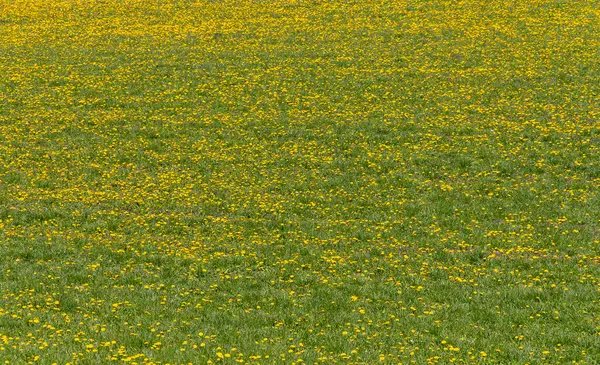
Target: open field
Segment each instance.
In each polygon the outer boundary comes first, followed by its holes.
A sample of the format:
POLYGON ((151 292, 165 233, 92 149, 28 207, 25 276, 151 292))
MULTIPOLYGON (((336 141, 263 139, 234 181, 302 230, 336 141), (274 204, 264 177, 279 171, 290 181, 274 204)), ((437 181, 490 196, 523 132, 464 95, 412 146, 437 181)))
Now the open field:
POLYGON ((600 0, 414 0, 282 1, 0 0, 0 364, 105 364, 235 364, 600 364, 600 0))

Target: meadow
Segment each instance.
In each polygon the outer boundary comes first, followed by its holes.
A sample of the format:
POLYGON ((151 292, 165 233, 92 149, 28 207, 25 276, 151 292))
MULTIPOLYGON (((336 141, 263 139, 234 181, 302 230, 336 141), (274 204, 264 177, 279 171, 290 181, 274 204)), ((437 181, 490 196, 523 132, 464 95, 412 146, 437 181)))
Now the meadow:
POLYGON ((244 0, 0 0, 0 364, 519 364, 600 364, 600 1, 594 0, 244 0))

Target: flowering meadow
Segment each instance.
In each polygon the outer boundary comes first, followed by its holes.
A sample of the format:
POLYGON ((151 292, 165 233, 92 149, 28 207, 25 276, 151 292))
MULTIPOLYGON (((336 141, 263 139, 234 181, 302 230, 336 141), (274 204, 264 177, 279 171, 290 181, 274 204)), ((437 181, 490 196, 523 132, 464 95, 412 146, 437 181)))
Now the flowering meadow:
POLYGON ((0 0, 0 364, 598 364, 600 360, 600 0, 155 0, 0 0))

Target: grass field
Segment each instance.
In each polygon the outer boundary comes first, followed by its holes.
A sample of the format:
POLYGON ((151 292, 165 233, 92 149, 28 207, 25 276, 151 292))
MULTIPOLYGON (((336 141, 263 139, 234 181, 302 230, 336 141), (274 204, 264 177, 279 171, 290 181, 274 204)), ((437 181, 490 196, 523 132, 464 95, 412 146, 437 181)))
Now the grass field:
POLYGON ((410 0, 284 1, 0 0, 0 364, 94 364, 113 363, 146 364, 451 364, 600 364, 600 0, 410 0))

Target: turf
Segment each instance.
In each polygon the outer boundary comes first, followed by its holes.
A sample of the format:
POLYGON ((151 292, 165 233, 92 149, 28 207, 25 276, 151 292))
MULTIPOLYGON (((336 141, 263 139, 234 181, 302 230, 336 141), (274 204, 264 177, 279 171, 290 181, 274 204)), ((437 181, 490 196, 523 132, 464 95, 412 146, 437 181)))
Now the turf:
POLYGON ((189 363, 314 364, 599 364, 600 357, 600 2, 595 0, 428 0, 268 1, 0 0, 0 363, 83 364, 185 364, 189 363))

